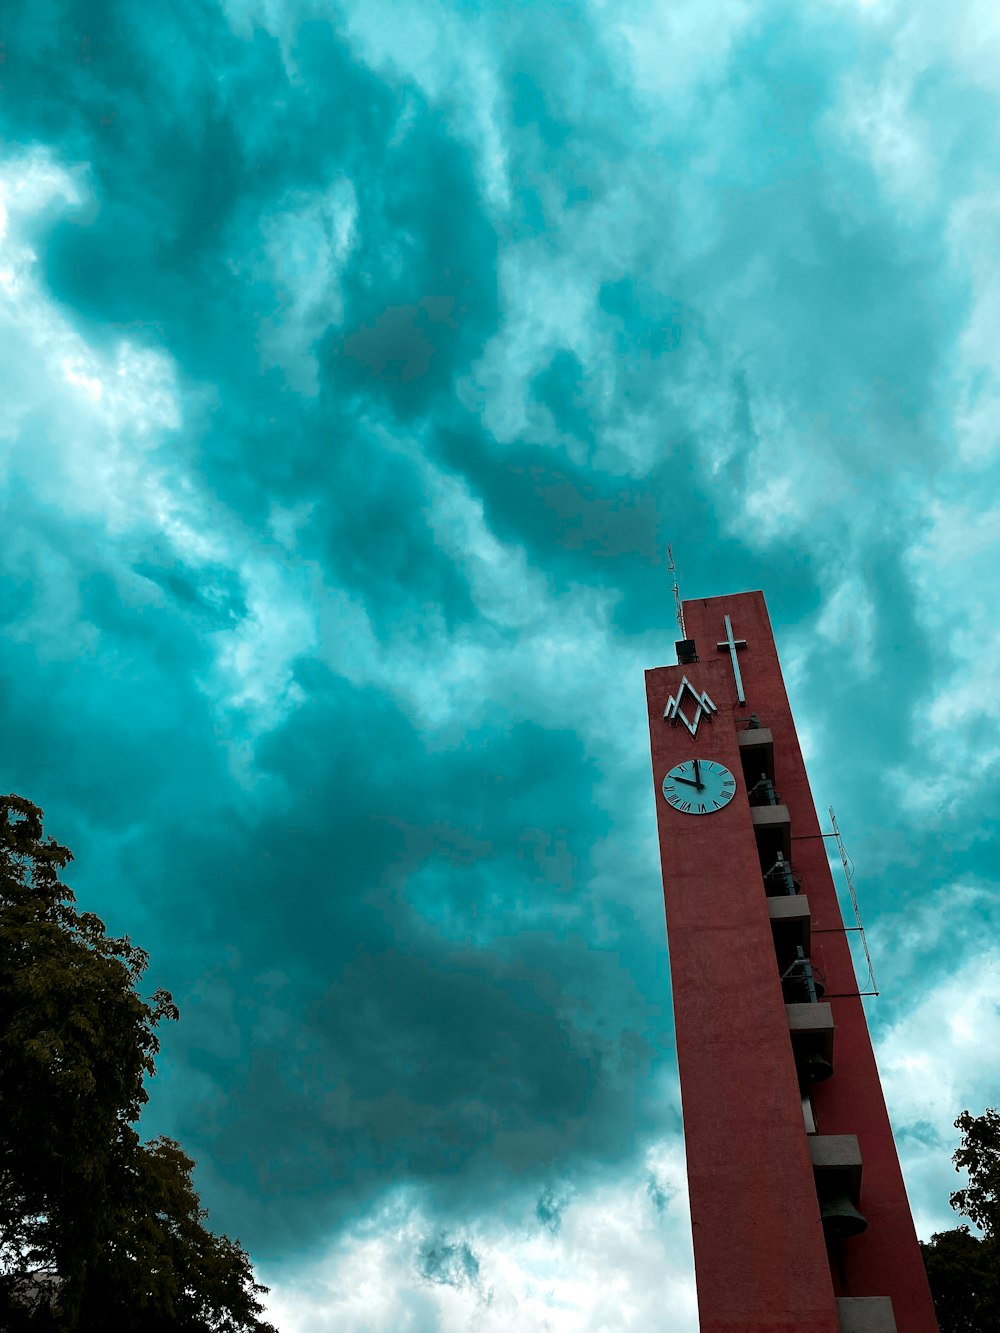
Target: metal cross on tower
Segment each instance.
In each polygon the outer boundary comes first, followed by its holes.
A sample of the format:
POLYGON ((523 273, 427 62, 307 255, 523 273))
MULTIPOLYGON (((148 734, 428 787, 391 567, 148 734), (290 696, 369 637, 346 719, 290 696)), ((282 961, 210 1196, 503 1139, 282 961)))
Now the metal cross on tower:
POLYGON ((738 701, 741 705, 747 703, 737 656, 738 650, 747 648, 747 641, 743 639, 734 639, 730 616, 726 614, 724 618, 726 633, 726 639, 717 643, 717 650, 722 651, 729 651, 736 685, 738 701))

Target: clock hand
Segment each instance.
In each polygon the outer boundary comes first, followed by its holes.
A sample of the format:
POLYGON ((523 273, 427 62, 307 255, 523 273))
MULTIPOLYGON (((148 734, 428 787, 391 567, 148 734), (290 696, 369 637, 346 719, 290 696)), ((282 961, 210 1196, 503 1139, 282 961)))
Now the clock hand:
POLYGON ((703 785, 691 780, 676 776, 672 776, 672 781, 682 783, 700 789, 703 785))
POLYGON ((694 759, 695 780, 695 784, 698 790, 703 789, 704 785, 701 780, 700 775, 700 762, 698 759, 694 759))

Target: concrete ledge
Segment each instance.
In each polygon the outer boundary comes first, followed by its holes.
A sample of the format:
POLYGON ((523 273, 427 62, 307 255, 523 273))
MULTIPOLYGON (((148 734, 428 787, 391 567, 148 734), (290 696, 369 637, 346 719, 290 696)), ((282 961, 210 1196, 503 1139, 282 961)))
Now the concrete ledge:
POLYGON ((862 1161, 857 1137, 853 1135, 814 1135, 807 1138, 814 1174, 826 1176, 833 1173, 844 1174, 853 1202, 857 1204, 860 1196, 862 1161))
POLYGON ((773 828, 779 830, 790 826, 790 819, 787 807, 781 803, 777 805, 755 805, 750 807, 754 826, 763 829, 773 828))
MULTIPOLYGON (((776 805, 750 805, 753 829, 758 839, 758 846, 766 845, 768 849, 766 853, 768 865, 774 860, 774 852, 780 848, 786 860, 790 860, 791 848, 790 819, 788 808, 782 804, 776 805)), ((766 869, 767 865, 762 865, 762 869, 766 869)))
POLYGON ((843 1297, 837 1299, 837 1304, 841 1333, 897 1333, 890 1297, 843 1297))
POLYGON ((858 1140, 855 1135, 817 1135, 809 1140, 811 1160, 814 1168, 860 1168, 862 1162, 858 1140))
POLYGON ((768 747, 773 747, 773 737, 770 728, 758 727, 756 728, 743 728, 737 731, 738 743, 741 750, 749 750, 768 747))
POLYGON ((835 1026, 834 1025, 831 1006, 826 1002, 785 1004, 785 1010, 793 1046, 808 1045, 810 1049, 817 1050, 832 1064, 835 1026))
POLYGON ((808 899, 805 895, 801 894, 792 895, 782 894, 767 899, 769 917, 773 924, 786 921, 793 921, 803 917, 808 921, 810 916, 810 911, 808 899))
POLYGON ((794 1033, 834 1032, 834 1025, 830 1003, 822 1002, 815 1003, 794 1003, 785 1005, 786 1015, 790 1031, 794 1033))
POLYGON ((794 945, 800 945, 808 958, 810 952, 811 924, 811 916, 808 898, 801 894, 796 895, 782 895, 767 898, 768 913, 773 934, 789 946, 794 958, 794 945))

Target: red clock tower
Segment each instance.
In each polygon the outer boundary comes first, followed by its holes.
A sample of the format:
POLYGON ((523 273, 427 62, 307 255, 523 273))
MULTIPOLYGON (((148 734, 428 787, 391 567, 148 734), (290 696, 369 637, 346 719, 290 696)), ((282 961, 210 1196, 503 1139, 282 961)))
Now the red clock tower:
POLYGON ((678 644, 678 664, 646 672, 652 761, 667 922, 701 1332, 711 1333, 937 1333, 937 1324, 892 1136, 848 942, 761 592, 684 602, 685 639, 678 644))

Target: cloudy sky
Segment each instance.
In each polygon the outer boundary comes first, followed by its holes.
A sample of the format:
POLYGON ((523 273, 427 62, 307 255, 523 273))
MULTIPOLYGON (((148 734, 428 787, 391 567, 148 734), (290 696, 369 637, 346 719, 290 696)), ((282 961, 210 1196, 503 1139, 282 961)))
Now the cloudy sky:
POLYGON ((282 1331, 696 1329, 642 670, 672 661, 675 632, 664 548, 672 540, 687 597, 765 589, 820 808, 833 803, 853 859, 881 994, 868 1011, 920 1234, 952 1225, 954 1115, 996 1103, 998 738, 1000 390, 1000 22, 988 0, 830 0, 806 6, 769 0, 176 0, 7 0, 0 134, 0 784, 43 805, 49 830, 77 853, 70 879, 84 905, 151 951, 149 981, 172 989, 183 1016, 168 1032, 144 1130, 175 1135, 193 1156, 211 1221, 250 1249, 282 1331))

